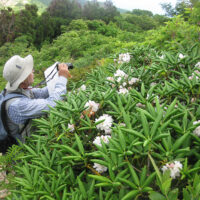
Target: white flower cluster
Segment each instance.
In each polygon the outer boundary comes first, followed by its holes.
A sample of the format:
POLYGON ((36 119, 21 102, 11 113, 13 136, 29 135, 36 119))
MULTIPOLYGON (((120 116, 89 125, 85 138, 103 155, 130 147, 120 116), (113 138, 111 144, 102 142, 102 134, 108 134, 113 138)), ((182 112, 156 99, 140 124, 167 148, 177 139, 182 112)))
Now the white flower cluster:
POLYGON ((182 168, 183 167, 181 163, 179 162, 181 161, 174 161, 174 162, 166 164, 166 165, 162 167, 163 174, 166 170, 170 170, 170 175, 172 179, 176 179, 175 178, 180 176, 180 171, 182 168))
POLYGON ((102 136, 97 136, 93 142, 93 144, 95 144, 99 146, 102 146, 101 141, 101 139, 104 143, 108 144, 109 142, 109 138, 111 138, 111 136, 107 135, 103 136, 105 135, 100 135, 102 136))
MULTIPOLYGON (((140 81, 140 79, 133 77, 128 80, 128 75, 123 71, 119 69, 114 73, 114 77, 107 77, 107 80, 110 81, 115 82, 115 81, 119 83, 121 82, 121 86, 120 84, 118 93, 121 94, 127 94, 128 92, 128 90, 130 90, 132 85, 140 81)), ((115 87, 115 84, 113 83, 111 83, 112 87, 115 87)))
POLYGON ((123 71, 119 69, 116 71, 117 72, 113 74, 115 75, 113 76, 118 77, 117 82, 119 82, 123 79, 121 78, 127 79, 128 77, 128 75, 123 71))
POLYGON ((87 110, 90 110, 90 114, 94 113, 92 112, 97 112, 99 108, 99 103, 97 103, 93 101, 89 100, 85 105, 84 107, 88 107, 87 110))
POLYGON ((196 79, 199 79, 199 77, 194 74, 197 73, 195 74, 199 74, 200 76, 200 72, 197 70, 193 71, 196 72, 191 74, 193 75, 189 77, 188 76, 189 80, 191 80, 195 77, 193 76, 196 76, 196 79))
POLYGON ((112 117, 107 114, 104 114, 97 119, 94 121, 97 122, 103 120, 104 120, 104 121, 96 126, 98 128, 96 129, 103 130, 104 130, 106 134, 110 134, 111 132, 111 128, 113 120, 112 117))
POLYGON ((129 53, 125 53, 123 54, 119 54, 118 64, 127 63, 129 63, 131 58, 130 54, 129 53))
POLYGON ((120 88, 118 92, 118 94, 127 94, 129 91, 125 88, 120 88))
POLYGON ((135 83, 139 82, 139 79, 137 78, 133 78, 135 77, 131 78, 129 82, 128 81, 129 85, 133 85, 135 83))
POLYGON ((69 124, 68 122, 68 129, 70 129, 69 132, 73 132, 74 130, 74 124, 69 124))
POLYGON ((97 172, 102 173, 107 171, 107 167, 106 167, 103 165, 96 163, 94 163, 93 168, 96 169, 97 172))
MULTIPOLYGON (((200 126, 199 126, 192 132, 199 137, 200 137, 200 126)), ((200 120, 196 121, 194 121, 193 124, 194 125, 198 123, 200 123, 200 120)))

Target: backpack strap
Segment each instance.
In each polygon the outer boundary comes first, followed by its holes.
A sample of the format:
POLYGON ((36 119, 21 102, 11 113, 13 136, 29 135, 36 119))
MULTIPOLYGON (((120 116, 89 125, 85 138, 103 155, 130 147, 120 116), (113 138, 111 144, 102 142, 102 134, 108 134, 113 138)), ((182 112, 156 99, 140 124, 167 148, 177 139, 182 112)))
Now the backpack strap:
MULTIPOLYGON (((2 103, 1 112, 1 117, 4 127, 7 132, 9 137, 13 137, 12 136, 10 133, 9 129, 7 125, 6 118, 7 114, 6 109, 7 105, 6 104, 8 100, 9 102, 8 101, 9 105, 8 106, 18 98, 21 98, 19 97, 23 95, 18 95, 17 97, 13 97, 9 98, 2 103)), ((23 131, 24 131, 28 124, 29 124, 30 120, 27 120, 20 132, 19 134, 21 135, 23 131)))

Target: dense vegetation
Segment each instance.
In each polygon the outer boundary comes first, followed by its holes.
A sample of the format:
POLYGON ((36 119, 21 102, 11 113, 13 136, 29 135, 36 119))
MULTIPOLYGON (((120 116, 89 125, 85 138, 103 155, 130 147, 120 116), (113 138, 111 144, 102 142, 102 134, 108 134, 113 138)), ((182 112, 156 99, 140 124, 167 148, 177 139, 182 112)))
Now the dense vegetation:
POLYGON ((77 0, 70 3, 74 6, 75 12, 66 13, 68 0, 59 0, 60 4, 65 3, 63 15, 60 14, 55 0, 44 13, 38 15, 36 5, 27 5, 24 10, 16 13, 8 9, 0 12, 0 21, 6 24, 13 22, 13 35, 6 39, 1 34, 0 61, 1 68, 10 55, 17 54, 24 56, 31 53, 35 61, 36 82, 42 79, 43 70, 56 61, 74 62, 75 68, 72 72, 73 78, 69 83, 65 101, 59 103, 48 113, 48 117, 34 120, 35 130, 32 137, 23 145, 11 148, 6 156, 2 156, 3 168, 7 168, 9 184, 4 183, 2 187, 8 187, 12 193, 7 199, 87 199, 124 199, 149 199, 154 200, 175 199, 200 199, 200 191, 199 175, 200 167, 200 138, 199 128, 200 112, 199 102, 200 90, 200 1, 189 1, 179 2, 174 9, 168 5, 163 5, 167 13, 171 18, 153 14, 149 11, 137 10, 120 15, 110 1, 107 1, 114 12, 108 12, 108 7, 100 8, 95 0, 87 4, 87 9, 91 10, 86 17, 83 11, 86 7, 76 7, 77 0), (102 16, 92 15, 93 8, 97 14, 99 9, 106 14, 102 16), (31 23, 27 23, 27 16, 31 17, 31 23), (39 28, 35 30, 35 24, 40 24, 39 28), (22 32, 15 32, 17 28, 22 32))

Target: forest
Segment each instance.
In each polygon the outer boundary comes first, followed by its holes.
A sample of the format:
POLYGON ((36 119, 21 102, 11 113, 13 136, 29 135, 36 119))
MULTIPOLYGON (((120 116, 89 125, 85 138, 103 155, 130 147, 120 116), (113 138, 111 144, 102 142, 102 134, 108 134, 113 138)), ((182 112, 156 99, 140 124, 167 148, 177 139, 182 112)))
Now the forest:
POLYGON ((59 200, 69 199, 74 200, 125 200, 129 199, 172 200, 200 199, 200 99, 200 0, 178 0, 175 7, 168 3, 161 4, 166 15, 154 14, 150 11, 137 9, 131 11, 121 12, 116 8, 111 0, 101 4, 95 0, 83 2, 76 0, 51 0, 44 11, 39 11, 37 4, 27 4, 20 9, 5 7, 0 9, 0 90, 4 89, 6 82, 2 76, 4 64, 12 56, 16 54, 24 57, 31 53, 34 59, 35 81, 33 86, 38 84, 44 77, 44 70, 56 62, 64 62, 73 63, 74 67, 71 71, 72 77, 67 84, 67 93, 64 101, 58 101, 56 107, 49 110, 44 118, 33 119, 33 127, 32 136, 28 138, 25 144, 13 145, 4 156, 0 156, 0 173, 5 174, 5 178, 0 178, 0 198, 20 200, 36 200, 40 199, 59 200))

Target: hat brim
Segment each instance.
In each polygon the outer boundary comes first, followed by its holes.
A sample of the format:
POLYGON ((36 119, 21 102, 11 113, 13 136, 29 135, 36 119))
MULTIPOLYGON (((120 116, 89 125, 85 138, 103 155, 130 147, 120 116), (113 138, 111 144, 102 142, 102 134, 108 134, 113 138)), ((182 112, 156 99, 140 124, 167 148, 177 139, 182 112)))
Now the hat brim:
POLYGON ((11 86, 9 82, 7 82, 6 87, 7 90, 16 90, 23 81, 32 73, 33 67, 33 57, 30 55, 29 55, 25 57, 24 60, 25 66, 26 66, 18 79, 17 79, 11 86))

